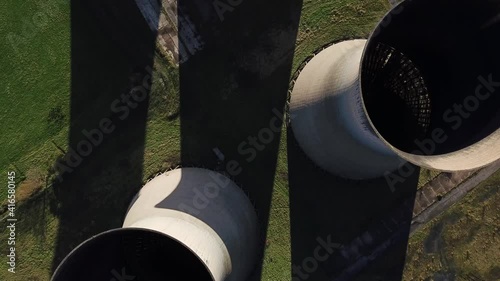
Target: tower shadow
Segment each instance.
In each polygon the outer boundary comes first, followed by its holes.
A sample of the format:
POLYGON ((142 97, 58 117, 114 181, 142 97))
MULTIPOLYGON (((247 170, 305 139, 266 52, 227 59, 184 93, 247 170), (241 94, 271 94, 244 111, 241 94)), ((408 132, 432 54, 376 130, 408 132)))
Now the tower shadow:
POLYGON ((419 168, 413 167, 414 171, 405 181, 394 186, 389 185, 385 178, 381 178, 368 181, 351 181, 334 176, 318 168, 303 152, 294 137, 291 127, 287 130, 288 150, 292 262, 292 280, 307 280, 324 281, 341 280, 400 281, 402 278, 415 196, 418 184, 419 168), (385 254, 390 252, 390 258, 385 254))
POLYGON ((53 272, 66 255, 83 241, 103 231, 120 227, 130 201, 143 184, 142 168, 151 76, 155 49, 156 35, 145 21, 134 0, 116 0, 96 1, 71 0, 71 84, 69 148, 55 165, 59 176, 53 184, 53 197, 51 209, 59 219, 55 253, 52 265, 53 272))
MULTIPOLYGON (((282 123, 282 114, 286 99, 302 5, 302 1, 275 2, 262 0, 252 1, 200 1, 178 0, 180 93, 181 110, 181 156, 183 166, 202 167, 222 172, 231 178, 243 189, 255 206, 260 224, 260 239, 259 256, 263 254, 268 223, 274 179, 280 142, 280 130, 282 123)), ((260 261, 250 280, 261 280, 262 265, 260 261)))

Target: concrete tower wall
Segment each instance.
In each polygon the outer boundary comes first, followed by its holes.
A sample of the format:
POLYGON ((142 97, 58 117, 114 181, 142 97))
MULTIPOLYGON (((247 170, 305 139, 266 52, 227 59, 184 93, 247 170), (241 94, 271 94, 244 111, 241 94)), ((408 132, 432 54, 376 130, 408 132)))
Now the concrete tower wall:
POLYGON ((476 169, 492 163, 500 157, 500 66, 500 36, 499 5, 487 0, 469 1, 445 0, 441 1, 423 0, 419 1, 403 1, 384 17, 368 40, 354 40, 338 43, 320 52, 303 68, 295 83, 291 94, 290 107, 291 124, 295 137, 305 153, 319 166, 333 174, 350 179, 366 179, 378 177, 396 169, 406 161, 431 169, 451 171, 476 169))
POLYGON ((296 139, 304 151, 318 166, 331 173, 342 177, 354 179, 365 179, 377 177, 398 168, 404 161, 377 137, 367 119, 362 106, 359 75, 360 61, 367 40, 351 40, 332 45, 318 54, 304 67, 296 81, 291 95, 290 108, 290 114, 293 118, 291 124, 296 139))
POLYGON ((252 205, 238 186, 227 178, 217 173, 203 169, 193 168, 184 168, 171 171, 157 177, 145 185, 131 205, 124 222, 123 227, 141 228, 158 231, 176 239, 189 248, 203 261, 216 281, 232 281, 245 280, 252 269, 256 259, 257 239, 258 235, 256 214, 252 205))

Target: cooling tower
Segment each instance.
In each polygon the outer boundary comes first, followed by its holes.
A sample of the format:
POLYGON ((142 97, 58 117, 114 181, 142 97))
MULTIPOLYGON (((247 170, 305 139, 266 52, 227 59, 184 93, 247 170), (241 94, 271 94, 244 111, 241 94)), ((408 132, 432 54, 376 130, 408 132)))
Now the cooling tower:
POLYGON ((301 71, 293 86, 289 107, 293 132, 298 143, 311 160, 328 172, 348 179, 366 179, 375 178, 395 170, 407 161, 427 168, 448 171, 475 169, 491 163, 500 157, 500 23, 500 2, 484 0, 475 1, 453 0, 432 1, 428 0, 402 2, 386 15, 367 40, 354 40, 337 43, 321 51, 310 60, 301 71))
POLYGON ((72 251, 59 266, 53 276, 52 281, 86 281, 135 280, 139 281, 160 280, 239 281, 246 280, 254 266, 258 244, 257 218, 253 207, 245 195, 234 182, 220 174, 203 169, 191 168, 183 168, 168 172, 155 178, 144 186, 130 205, 122 228, 107 231, 89 239, 72 251))

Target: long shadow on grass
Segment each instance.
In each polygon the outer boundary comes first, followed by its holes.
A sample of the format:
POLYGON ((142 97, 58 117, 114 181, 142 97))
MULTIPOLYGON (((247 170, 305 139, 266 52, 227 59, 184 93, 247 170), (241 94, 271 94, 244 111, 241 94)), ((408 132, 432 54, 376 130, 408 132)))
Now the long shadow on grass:
MULTIPOLYGON (((180 76, 181 111, 181 138, 182 162, 184 166, 195 166, 218 170, 227 174, 244 190, 256 207, 261 227, 261 242, 260 254, 262 254, 269 217, 271 199, 279 145, 282 114, 286 98, 302 4, 301 0, 286 1, 249 0, 237 1, 201 1, 179 0, 180 76)), ((250 280, 261 280, 261 261, 250 280)))
POLYGON ((418 185, 419 169, 415 168, 414 172, 406 181, 391 188, 384 178, 367 181, 350 181, 333 176, 316 167, 301 150, 294 137, 292 129, 290 127, 287 132, 288 146, 289 184, 291 223, 292 270, 294 280, 330 281, 334 280, 401 281, 404 266, 415 194, 418 185))
POLYGON ((52 201, 52 210, 59 218, 59 231, 57 235, 53 271, 57 267, 63 258, 76 246, 93 235, 109 229, 120 227, 128 205, 135 194, 142 186, 142 169, 150 79, 144 80, 152 66, 156 34, 150 30, 133 0, 120 0, 92 1, 71 0, 71 91, 69 148, 64 158, 58 162, 57 169, 61 177, 54 182, 53 189, 55 197, 52 201), (130 95, 132 88, 135 95, 130 95))

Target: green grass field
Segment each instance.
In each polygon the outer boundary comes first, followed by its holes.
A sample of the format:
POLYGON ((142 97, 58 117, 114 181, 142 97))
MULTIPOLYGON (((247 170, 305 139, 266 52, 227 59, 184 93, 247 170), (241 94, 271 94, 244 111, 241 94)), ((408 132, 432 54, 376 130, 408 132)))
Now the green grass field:
POLYGON ((407 260, 405 271, 405 280, 500 280, 500 171, 498 171, 469 194, 463 200, 446 211, 412 236, 408 249, 407 260))
MULTIPOLYGON (((121 225, 121 214, 116 210, 121 210, 136 187, 130 189, 122 201, 114 202, 112 206, 100 205, 102 193, 110 197, 123 192, 115 186, 130 187, 130 177, 137 176, 143 182, 158 173, 181 164, 181 120, 177 117, 180 105, 178 69, 173 67, 158 55, 155 59, 155 73, 153 89, 150 98, 144 143, 142 148, 131 142, 125 146, 123 159, 114 159, 110 151, 122 145, 116 140, 111 140, 101 148, 99 156, 92 160, 108 168, 98 172, 101 178, 88 183, 86 200, 93 208, 77 213, 78 207, 71 207, 74 201, 66 200, 50 188, 35 194, 36 190, 45 186, 47 177, 52 175, 50 168, 61 153, 55 144, 64 150, 68 149, 69 142, 70 80, 70 41, 69 4, 58 4, 59 9, 42 28, 15 52, 8 40, 0 40, 0 49, 4 55, 0 56, 0 65, 8 67, 0 75, 0 81, 4 88, 0 98, 0 125, 9 133, 0 138, 0 172, 5 175, 8 170, 15 169, 24 181, 19 185, 20 200, 34 194, 32 198, 23 202, 17 211, 19 262, 16 275, 10 275, 4 262, 0 263, 0 280, 49 280, 54 265, 53 260, 61 253, 65 253, 91 234, 121 225), (124 169, 131 173, 129 177, 117 178, 118 171, 124 169), (132 159, 138 159, 140 167, 131 166, 132 159), (61 232, 72 240, 60 241, 61 232), (135 170, 140 170, 140 175, 134 175, 135 170), (111 221, 112 225, 103 223, 111 221)), ((366 37, 378 21, 390 7, 386 0, 305 0, 303 6, 293 70, 315 50, 324 44, 345 39, 366 37)), ((282 135, 279 148, 267 237, 262 279, 266 281, 290 281, 291 248, 286 134, 282 135)), ((20 4, 12 0, 5 0, 0 5, 0 36, 5 37, 12 31, 22 34, 23 22, 32 18, 39 10, 38 1, 28 1, 20 4)), ((87 165, 78 170, 81 175, 92 175, 96 169, 87 165)), ((422 183, 435 174, 428 172, 420 177, 422 183)), ((4 202, 6 189, 0 189, 0 201, 4 202)), ((5 256, 7 248, 1 247, 0 253, 5 256)), ((1 232, 0 240, 5 241, 6 233, 1 232)), ((413 276, 409 267, 409 277, 413 276)))

